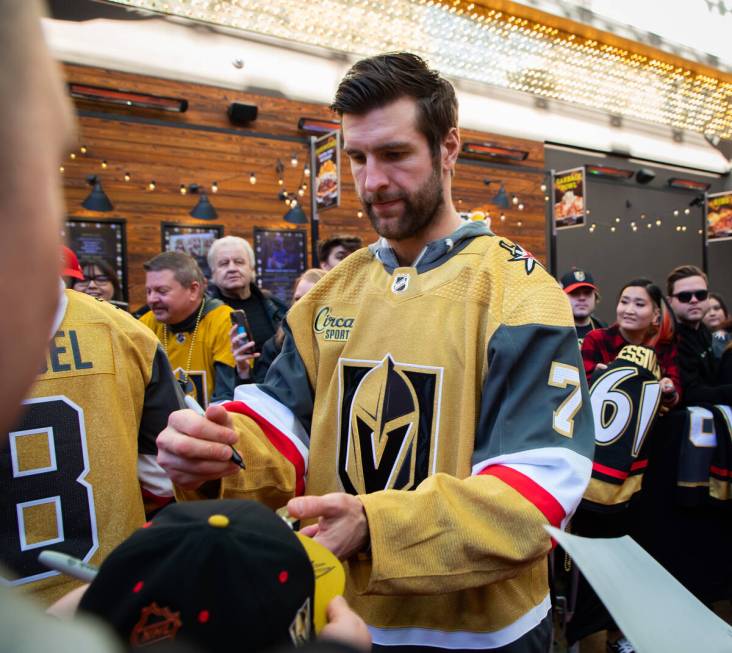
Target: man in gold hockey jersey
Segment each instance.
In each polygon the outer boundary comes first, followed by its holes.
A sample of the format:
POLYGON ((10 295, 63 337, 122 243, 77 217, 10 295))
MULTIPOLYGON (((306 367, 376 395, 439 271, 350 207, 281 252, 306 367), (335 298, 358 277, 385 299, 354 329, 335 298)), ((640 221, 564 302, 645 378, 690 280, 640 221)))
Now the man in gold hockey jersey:
POLYGON ((204 418, 186 410, 174 413, 158 439, 160 464, 172 475, 180 498, 207 496, 256 497, 273 505, 287 503, 289 512, 309 524, 303 529, 348 562, 347 598, 369 625, 375 646, 486 650, 515 653, 548 651, 552 641, 546 556, 552 544, 543 526, 567 524, 590 478, 593 443, 592 420, 572 316, 566 296, 533 257, 516 244, 489 231, 483 222, 461 222, 451 200, 451 179, 460 150, 456 99, 452 86, 416 56, 402 52, 356 62, 340 84, 333 107, 342 117, 344 145, 359 196, 380 241, 349 256, 304 296, 287 315, 283 349, 262 385, 239 386, 233 403, 209 408, 204 418), (229 463, 230 443, 240 447, 246 471, 229 463))
POLYGON ((163 252, 145 263, 147 302, 151 310, 140 318, 158 337, 179 381, 187 394, 192 395, 204 408, 208 403, 229 400, 233 397, 236 376, 235 365, 229 338, 231 309, 221 301, 204 295, 206 280, 196 262, 190 255, 180 252, 163 252))
POLYGON ((46 549, 59 551, 98 565, 114 547, 146 521, 145 508, 153 509, 172 501, 173 486, 156 461, 155 437, 166 424, 169 414, 183 405, 182 396, 158 340, 129 314, 89 295, 66 289, 61 295, 46 358, 24 405, 24 413, 9 433, 9 443, 0 449, 0 537, 3 563, 11 570, 5 581, 30 592, 44 602, 52 602, 80 583, 40 565, 37 554, 46 549))

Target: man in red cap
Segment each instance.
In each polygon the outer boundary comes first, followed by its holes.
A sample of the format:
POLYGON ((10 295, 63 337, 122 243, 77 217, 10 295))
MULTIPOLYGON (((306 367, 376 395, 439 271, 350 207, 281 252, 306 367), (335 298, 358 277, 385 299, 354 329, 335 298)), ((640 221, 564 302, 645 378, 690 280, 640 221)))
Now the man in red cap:
POLYGON ((592 315, 600 299, 599 292, 590 273, 580 269, 574 268, 561 277, 560 283, 564 291, 568 296, 571 306, 580 347, 585 336, 592 330, 608 326, 592 315))

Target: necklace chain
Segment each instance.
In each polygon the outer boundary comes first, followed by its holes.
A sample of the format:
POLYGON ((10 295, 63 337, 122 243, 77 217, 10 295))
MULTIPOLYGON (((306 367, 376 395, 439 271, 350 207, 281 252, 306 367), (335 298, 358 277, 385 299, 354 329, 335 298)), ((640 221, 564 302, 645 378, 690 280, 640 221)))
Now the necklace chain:
MULTIPOLYGON (((204 296, 202 300, 196 319, 195 325, 192 333, 191 340, 188 352, 186 366, 183 371, 185 379, 182 379, 184 383, 188 383, 191 365, 193 348, 194 348, 197 334, 206 301, 204 296)), ((163 326, 163 346, 165 354, 169 359, 168 352, 168 325, 164 323, 163 326)))

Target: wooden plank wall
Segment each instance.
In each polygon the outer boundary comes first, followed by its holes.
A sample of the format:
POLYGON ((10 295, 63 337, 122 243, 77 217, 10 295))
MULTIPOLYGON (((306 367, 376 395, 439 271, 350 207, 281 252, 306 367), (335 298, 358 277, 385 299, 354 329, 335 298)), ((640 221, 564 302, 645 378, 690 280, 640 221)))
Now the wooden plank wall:
MULTIPOLYGON (((68 81, 188 99, 189 109, 182 114, 76 101, 79 118, 79 146, 84 145, 88 151, 64 162, 63 179, 68 216, 98 219, 124 218, 126 222, 130 303, 134 308, 145 302, 143 262, 160 251, 160 222, 169 221, 195 225, 207 224, 188 215, 198 198, 180 194, 180 185, 195 183, 208 188, 216 180, 220 190, 208 195, 218 212, 217 224, 223 224, 226 233, 252 239, 254 227, 295 228, 282 219, 287 207, 276 197, 283 187, 278 185, 274 166, 279 158, 285 164, 284 189, 294 193, 303 179, 302 168, 307 156, 306 136, 296 128, 300 116, 334 119, 326 106, 116 71, 68 64, 64 65, 68 81), (89 190, 84 178, 92 173, 98 175, 115 208, 112 213, 92 213, 80 207, 89 190), (226 114, 227 105, 236 101, 259 106, 258 119, 245 127, 232 125, 226 114), (293 153, 299 158, 297 168, 289 164, 293 153), (256 172, 257 184, 249 183, 250 172, 256 172), (148 190, 149 181, 155 180, 156 190, 148 190)), ((530 151, 527 161, 519 164, 492 164, 460 158, 454 180, 453 197, 459 212, 483 205, 491 209, 494 231, 517 241, 543 261, 546 255, 543 179, 544 160, 542 143, 463 130, 463 140, 488 141, 530 151), (503 180, 509 196, 516 193, 526 210, 508 209, 504 223, 497 219, 500 211, 489 203, 503 180)), ((358 217, 360 206, 345 163, 340 207, 321 213, 320 234, 322 239, 336 233, 357 234, 369 243, 375 239, 367 219, 358 217)), ((306 194, 303 208, 309 215, 309 200, 306 194)))

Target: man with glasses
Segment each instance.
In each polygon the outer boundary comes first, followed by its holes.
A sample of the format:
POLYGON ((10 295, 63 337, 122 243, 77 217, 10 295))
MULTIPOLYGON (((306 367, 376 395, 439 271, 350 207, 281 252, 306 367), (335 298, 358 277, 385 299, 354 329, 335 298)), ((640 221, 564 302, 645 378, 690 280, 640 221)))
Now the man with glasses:
POLYGON ((684 400, 687 405, 710 404, 732 404, 732 385, 717 385, 717 362, 712 351, 712 335, 701 321, 707 309, 708 297, 708 282, 706 274, 694 265, 683 265, 672 270, 667 279, 667 292, 678 323, 679 344, 678 353, 684 400))

